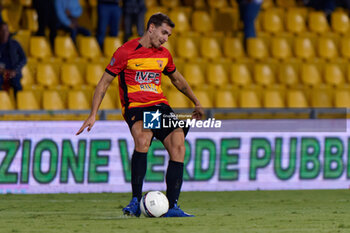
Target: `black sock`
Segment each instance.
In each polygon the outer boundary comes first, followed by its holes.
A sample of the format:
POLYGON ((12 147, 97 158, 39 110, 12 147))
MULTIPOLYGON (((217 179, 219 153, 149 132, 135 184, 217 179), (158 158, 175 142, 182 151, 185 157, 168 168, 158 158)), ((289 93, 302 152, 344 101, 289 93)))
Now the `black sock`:
POLYGON ((133 197, 137 197, 140 202, 142 195, 142 191, 143 181, 146 173, 147 165, 147 153, 142 153, 135 150, 132 156, 131 165, 131 177, 132 191, 132 195, 133 197))
POLYGON ((182 184, 183 180, 183 170, 184 164, 181 162, 177 162, 170 160, 169 161, 166 176, 167 191, 166 194, 169 201, 169 208, 172 208, 177 202, 179 197, 182 184))

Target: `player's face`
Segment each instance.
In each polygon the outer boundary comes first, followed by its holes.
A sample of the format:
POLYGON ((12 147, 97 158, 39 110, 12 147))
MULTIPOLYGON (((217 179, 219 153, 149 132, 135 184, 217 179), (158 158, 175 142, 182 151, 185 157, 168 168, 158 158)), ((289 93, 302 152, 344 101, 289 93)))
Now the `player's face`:
POLYGON ((151 34, 151 43, 153 47, 158 48, 163 44, 168 41, 168 39, 172 32, 172 28, 168 25, 165 23, 164 22, 161 26, 157 27, 153 25, 151 28, 152 33, 151 34))

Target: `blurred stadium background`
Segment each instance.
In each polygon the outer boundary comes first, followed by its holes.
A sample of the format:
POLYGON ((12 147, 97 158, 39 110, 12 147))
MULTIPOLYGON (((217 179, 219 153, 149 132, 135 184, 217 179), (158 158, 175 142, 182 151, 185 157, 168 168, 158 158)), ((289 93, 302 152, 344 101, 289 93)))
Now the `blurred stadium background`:
MULTIPOLYGON (((172 53, 178 70, 184 74, 204 107, 209 109, 208 114, 217 118, 302 118, 329 117, 338 117, 337 109, 350 107, 350 66, 348 62, 350 55, 349 16, 346 10, 338 8, 331 14, 331 23, 328 22, 324 13, 303 6, 295 0, 264 0, 262 8, 256 21, 257 38, 248 39, 246 50, 243 44, 242 24, 239 18, 239 10, 235 0, 184 0, 146 0, 147 10, 145 23, 154 12, 165 12, 176 24, 174 34, 165 45, 172 53), (314 113, 323 108, 322 114, 314 113)), ((103 50, 100 49, 94 36, 88 37, 79 37, 75 46, 68 34, 60 30, 52 50, 46 37, 33 36, 38 28, 37 13, 31 6, 31 0, 3 0, 2 14, 16 40, 20 42, 28 58, 28 64, 23 68, 22 89, 16 101, 11 92, 0 91, 0 120, 81 120, 85 119, 91 104, 93 90, 116 48, 122 44, 123 29, 122 27, 117 38, 106 37, 103 50)), ((101 119, 121 120, 120 107, 116 80, 106 95, 101 107, 101 119)), ((80 24, 95 32, 97 21, 97 0, 80 0, 84 14, 79 18, 80 24)), ((174 89, 168 78, 163 78, 163 89, 172 107, 185 109, 191 107, 191 103, 174 89)))

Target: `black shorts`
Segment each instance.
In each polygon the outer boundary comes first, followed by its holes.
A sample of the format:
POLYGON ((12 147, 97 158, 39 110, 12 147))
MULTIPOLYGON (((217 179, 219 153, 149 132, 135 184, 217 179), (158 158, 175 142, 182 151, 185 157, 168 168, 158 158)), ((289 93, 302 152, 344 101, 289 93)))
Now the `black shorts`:
MULTIPOLYGON (((169 121, 175 122, 180 121, 176 116, 174 112, 171 107, 163 103, 152 106, 146 107, 139 107, 127 109, 125 111, 124 118, 128 125, 131 132, 133 124, 138 121, 143 121, 144 129, 145 127, 144 114, 148 114, 150 112, 157 112, 157 109, 161 113, 160 122, 160 128, 154 129, 155 128, 150 128, 153 133, 154 137, 163 142, 166 137, 174 130, 177 128, 180 128, 179 124, 170 124, 169 121), (167 123, 167 127, 163 127, 162 123, 164 118, 167 123)), ((184 135, 186 136, 189 130, 189 127, 183 127, 184 135)))

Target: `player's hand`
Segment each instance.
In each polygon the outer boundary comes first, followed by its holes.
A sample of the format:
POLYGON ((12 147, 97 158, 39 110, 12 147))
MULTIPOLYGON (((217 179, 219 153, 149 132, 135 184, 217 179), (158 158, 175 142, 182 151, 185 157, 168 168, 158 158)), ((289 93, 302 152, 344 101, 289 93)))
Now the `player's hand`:
POLYGON ((200 120, 204 114, 204 111, 201 105, 199 104, 198 103, 195 107, 195 109, 192 114, 192 118, 198 120, 200 120))
POLYGON ((87 131, 89 132, 93 126, 96 120, 96 117, 94 115, 90 115, 85 121, 82 126, 78 131, 76 134, 77 135, 78 135, 83 132, 86 127, 88 127, 87 131))

